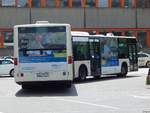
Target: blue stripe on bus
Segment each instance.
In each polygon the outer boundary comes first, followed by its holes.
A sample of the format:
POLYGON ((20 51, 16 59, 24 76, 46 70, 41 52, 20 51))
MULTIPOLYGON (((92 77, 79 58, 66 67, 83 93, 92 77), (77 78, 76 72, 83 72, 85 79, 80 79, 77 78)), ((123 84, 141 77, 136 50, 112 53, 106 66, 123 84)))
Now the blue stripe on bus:
POLYGON ((25 57, 19 57, 19 62, 22 63, 34 63, 47 62, 66 62, 66 57, 60 57, 54 58, 56 57, 42 56, 29 56, 25 57))
POLYGON ((119 61, 117 57, 112 57, 108 59, 107 59, 103 65, 102 63, 102 67, 117 66, 119 65, 119 61))

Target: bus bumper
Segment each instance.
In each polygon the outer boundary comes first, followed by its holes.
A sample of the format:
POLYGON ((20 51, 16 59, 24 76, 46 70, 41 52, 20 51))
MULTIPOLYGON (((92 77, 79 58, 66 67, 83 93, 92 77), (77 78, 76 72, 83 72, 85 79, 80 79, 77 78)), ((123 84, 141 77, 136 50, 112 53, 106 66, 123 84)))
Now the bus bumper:
POLYGON ((38 88, 42 86, 43 87, 51 87, 52 86, 53 87, 58 86, 62 87, 60 86, 65 87, 71 87, 72 85, 72 81, 68 80, 64 80, 60 81, 41 81, 27 82, 16 82, 17 84, 22 85, 23 90, 24 89, 28 89, 27 88, 23 88, 25 85, 25 87, 34 88, 38 88))

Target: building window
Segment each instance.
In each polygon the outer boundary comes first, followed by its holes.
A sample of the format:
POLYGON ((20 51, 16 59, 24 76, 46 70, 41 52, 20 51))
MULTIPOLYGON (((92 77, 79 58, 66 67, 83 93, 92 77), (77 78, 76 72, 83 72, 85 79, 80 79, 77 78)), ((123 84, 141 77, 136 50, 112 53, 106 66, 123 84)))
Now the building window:
POLYGON ((131 8, 132 6, 132 1, 134 0, 125 0, 124 3, 124 7, 127 8, 131 8))
POLYGON ((18 7, 27 7, 28 5, 28 0, 18 0, 17 8, 18 7))
POLYGON ((137 0, 136 4, 137 8, 150 8, 150 0, 137 0))
POLYGON ((112 7, 121 7, 120 0, 112 0, 112 7))
POLYGON ((0 1, 0 6, 2 6, 2 1, 0 1))
POLYGON ((150 8, 150 0, 145 0, 145 6, 146 8, 150 8))
POLYGON ((13 43, 13 33, 11 32, 5 32, 4 35, 4 43, 13 43))
POLYGON ((2 0, 2 6, 16 6, 16 0, 2 0))
POLYGON ((68 7, 68 0, 61 0, 61 7, 68 7))
POLYGON ((136 0, 136 7, 141 8, 145 7, 144 6, 144 0, 136 0))
POLYGON ((72 6, 75 7, 81 7, 82 5, 82 0, 73 0, 72 2, 72 6))
POLYGON ((132 31, 125 31, 124 34, 126 36, 134 36, 135 33, 132 31))
POLYGON ((136 3, 137 8, 150 8, 150 0, 137 0, 136 3))
POLYGON ((99 0, 99 7, 108 7, 108 0, 99 0))
POLYGON ((86 2, 85 6, 88 7, 95 7, 95 3, 96 4, 94 0, 86 0, 86 2))
POLYGON ((46 3, 46 7, 55 7, 56 5, 54 4, 56 4, 55 0, 46 0, 45 3, 46 3))
POLYGON ((122 32, 116 31, 112 31, 112 34, 115 36, 122 36, 122 32))
POLYGON ((141 49, 148 47, 146 45, 146 43, 147 33, 145 32, 138 32, 137 35, 138 42, 141 49))
POLYGON ((32 0, 32 7, 40 7, 41 6, 40 1, 41 0, 32 0))

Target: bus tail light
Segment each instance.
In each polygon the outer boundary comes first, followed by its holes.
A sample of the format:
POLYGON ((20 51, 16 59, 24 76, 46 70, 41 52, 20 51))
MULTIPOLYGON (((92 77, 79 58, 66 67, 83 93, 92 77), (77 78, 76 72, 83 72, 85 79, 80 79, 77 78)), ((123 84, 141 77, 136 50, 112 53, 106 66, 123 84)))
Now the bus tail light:
POLYGON ((72 56, 68 56, 68 64, 72 64, 73 63, 73 59, 72 56))
POLYGON ((18 59, 16 58, 14 58, 14 65, 18 65, 18 59))

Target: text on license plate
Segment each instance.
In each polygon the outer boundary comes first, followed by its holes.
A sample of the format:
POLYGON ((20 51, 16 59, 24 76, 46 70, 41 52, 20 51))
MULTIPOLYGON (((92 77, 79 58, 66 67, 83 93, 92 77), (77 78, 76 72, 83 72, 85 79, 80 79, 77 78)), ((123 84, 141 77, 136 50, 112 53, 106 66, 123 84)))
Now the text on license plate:
POLYGON ((36 76, 39 77, 49 77, 49 73, 47 72, 40 72, 42 73, 37 73, 36 76))

